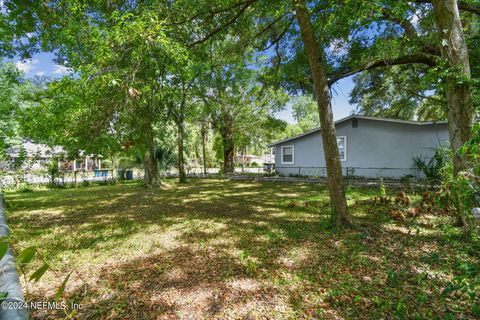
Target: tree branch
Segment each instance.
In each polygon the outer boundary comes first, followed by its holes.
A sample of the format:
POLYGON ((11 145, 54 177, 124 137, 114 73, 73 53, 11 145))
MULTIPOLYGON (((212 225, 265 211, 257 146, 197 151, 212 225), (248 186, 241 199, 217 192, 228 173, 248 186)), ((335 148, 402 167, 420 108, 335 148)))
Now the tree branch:
MULTIPOLYGON (((459 10, 471 12, 475 14, 480 15, 480 5, 476 5, 468 2, 462 1, 458 1, 458 6, 459 10)), ((431 3, 433 2, 430 0, 413 0, 412 2, 421 4, 426 3, 432 4, 431 3)))
POLYGON ((287 11, 287 12, 281 15, 266 26, 260 31, 256 33, 254 37, 257 38, 267 31, 269 30, 277 23, 286 16, 291 13, 291 11, 287 11))
POLYGON ((392 15, 391 11, 386 8, 382 8, 382 14, 385 19, 396 23, 401 26, 404 30, 405 34, 408 38, 413 39, 418 37, 418 34, 415 28, 411 22, 407 20, 398 18, 393 15, 392 15))
POLYGON ((404 90, 411 94, 420 98, 421 98, 433 101, 437 103, 445 103, 446 101, 442 99, 434 97, 435 96, 428 96, 415 91, 409 88, 403 88, 403 90, 404 90))
POLYGON ((278 36, 274 38, 268 46, 262 49, 262 51, 265 51, 269 49, 278 43, 287 33, 290 28, 290 27, 294 20, 294 17, 292 17, 287 25, 278 36))
POLYGON ((206 41, 218 33, 227 28, 232 24, 236 22, 239 17, 245 12, 247 8, 255 2, 258 0, 246 0, 245 3, 237 13, 229 20, 224 24, 214 29, 210 32, 204 37, 189 44, 188 47, 191 48, 206 41))
POLYGON ((172 23, 168 24, 167 25, 167 26, 171 26, 180 25, 190 22, 205 14, 208 14, 206 21, 212 18, 216 15, 236 8, 240 6, 245 4, 245 1, 240 1, 232 5, 224 8, 220 8, 215 10, 209 10, 201 12, 199 12, 192 16, 181 21, 173 21, 172 23))
POLYGON ((420 54, 413 54, 391 59, 385 59, 373 61, 367 63, 355 69, 341 71, 337 73, 330 76, 329 82, 329 86, 332 86, 337 81, 360 72, 380 67, 399 65, 410 64, 424 64, 431 67, 436 66, 437 62, 436 57, 428 54, 418 53, 420 54))

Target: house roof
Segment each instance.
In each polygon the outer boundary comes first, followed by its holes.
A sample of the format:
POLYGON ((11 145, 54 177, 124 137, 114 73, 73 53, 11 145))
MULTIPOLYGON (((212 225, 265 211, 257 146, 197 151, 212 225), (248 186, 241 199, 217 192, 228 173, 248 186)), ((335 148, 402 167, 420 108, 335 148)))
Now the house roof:
MULTIPOLYGON (((29 140, 24 140, 21 145, 25 150, 27 156, 32 156, 38 153, 39 157, 50 157, 54 154, 56 154, 64 152, 63 148, 58 146, 50 147, 44 144, 36 144, 29 140)), ((11 157, 18 157, 21 149, 22 148, 18 146, 6 148, 5 152, 11 157)))
MULTIPOLYGON (((446 123, 446 121, 437 121, 439 122, 428 121, 424 122, 407 120, 393 119, 389 118, 373 117, 357 115, 354 114, 335 121, 335 125, 342 123, 351 119, 359 119, 379 121, 395 123, 399 123, 415 125, 429 125, 437 123, 446 123)), ((266 146, 271 147, 286 142, 297 139, 310 134, 320 131, 320 128, 316 128, 311 130, 295 136, 285 139, 274 142, 266 146)))
MULTIPOLYGON (((24 139, 21 145, 8 148, 5 149, 6 154, 11 157, 18 157, 20 153, 22 146, 26 152, 26 156, 31 157, 37 155, 43 158, 49 158, 61 154, 65 154, 66 152, 63 147, 59 146, 55 146, 51 147, 47 145, 43 144, 38 144, 31 141, 32 140, 24 139)), ((80 150, 78 155, 83 156, 102 158, 104 156, 91 154, 86 154, 86 151, 80 150)))

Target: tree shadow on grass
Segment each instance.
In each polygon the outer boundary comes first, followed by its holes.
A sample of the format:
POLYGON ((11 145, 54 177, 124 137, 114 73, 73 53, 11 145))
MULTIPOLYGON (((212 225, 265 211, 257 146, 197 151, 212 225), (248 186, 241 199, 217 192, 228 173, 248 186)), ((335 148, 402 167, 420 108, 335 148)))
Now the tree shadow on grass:
MULTIPOLYGON (((260 228, 253 223, 229 224, 229 228, 213 232, 193 230, 178 239, 179 246, 165 252, 131 260, 125 263, 102 267, 98 280, 104 284, 101 291, 92 288, 87 297, 82 297, 82 290, 72 293, 73 298, 83 302, 86 307, 79 313, 84 318, 100 317, 120 319, 128 318, 143 319, 205 319, 230 317, 236 319, 263 317, 280 318, 290 315, 311 318, 323 317, 330 318, 400 318, 412 315, 427 317, 447 315, 447 310, 455 307, 454 303, 449 304, 441 294, 440 288, 444 288, 447 280, 428 274, 435 268, 425 264, 419 251, 410 252, 404 239, 415 236, 392 231, 373 241, 362 238, 360 233, 353 232, 340 235, 319 235, 312 237, 308 232, 300 237, 280 235, 276 238, 268 235, 277 233, 289 222, 281 221, 277 224, 273 222, 266 223, 260 228), (221 238, 234 239, 231 243, 216 243, 221 238), (248 252, 243 258, 238 252, 248 252), (250 266, 248 261, 253 261, 254 267, 250 266)), ((306 228, 312 223, 295 221, 293 228, 306 228)), ((432 237, 424 236, 414 241, 432 243, 432 237)))
MULTIPOLYGON (((104 250, 122 245, 126 239, 142 235, 142 241, 147 243, 157 239, 151 232, 165 233, 175 231, 170 247, 151 247, 151 252, 123 252, 125 258, 100 264, 96 270, 85 275, 91 277, 86 295, 81 285, 69 284, 70 298, 85 305, 79 313, 79 318, 146 319, 192 319, 265 317, 270 318, 298 317, 315 318, 398 318, 415 315, 426 317, 446 316, 447 303, 438 290, 446 284, 439 269, 446 266, 425 264, 424 256, 428 254, 429 246, 448 246, 447 242, 442 242, 440 234, 408 234, 392 227, 392 221, 381 215, 362 214, 362 222, 382 230, 371 237, 357 231, 347 230, 336 232, 327 229, 328 212, 320 208, 289 208, 285 203, 291 200, 316 195, 318 189, 312 186, 247 183, 200 180, 186 186, 164 190, 129 189, 123 192, 113 187, 112 202, 87 203, 80 208, 63 211, 64 202, 54 202, 62 209, 58 220, 36 221, 34 217, 27 217, 26 221, 47 232, 60 228, 64 233, 73 233, 75 241, 60 243, 54 254, 60 256, 65 252, 98 247, 104 250)), ((112 258, 121 257, 122 253, 111 251, 112 258)), ((36 317, 41 318, 49 315, 38 313, 36 317)), ((85 190, 85 198, 92 196, 85 190)), ((357 207, 359 213, 366 208, 357 207)))
MULTIPOLYGON (((218 180, 212 182, 196 181, 193 191, 191 187, 166 190, 145 189, 137 185, 124 185, 108 187, 81 188, 70 190, 59 190, 35 192, 26 199, 12 198, 12 202, 20 207, 10 216, 10 223, 19 239, 37 239, 55 234, 60 238, 53 239, 56 245, 51 245, 51 255, 59 254, 66 250, 90 247, 102 242, 114 242, 140 232, 146 226, 156 225, 160 228, 166 228, 183 220, 203 218, 224 219, 229 216, 233 219, 238 219, 255 213, 262 208, 275 207, 276 201, 275 196, 272 192, 272 186, 261 186, 250 184, 237 185, 231 182, 218 180), (75 202, 71 202, 67 195, 75 191, 75 202), (41 201, 40 209, 32 210, 37 202, 41 201), (56 192, 57 196, 51 196, 48 192, 56 192)), ((273 191, 277 193, 292 192, 289 186, 279 186, 273 191)))

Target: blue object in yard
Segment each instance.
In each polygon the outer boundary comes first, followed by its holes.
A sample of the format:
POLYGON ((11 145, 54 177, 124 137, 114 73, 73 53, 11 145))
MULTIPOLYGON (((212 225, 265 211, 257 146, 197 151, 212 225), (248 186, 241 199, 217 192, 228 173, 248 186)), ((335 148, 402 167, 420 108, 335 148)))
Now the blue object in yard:
POLYGON ((96 169, 98 170, 94 170, 94 173, 95 177, 108 177, 108 170, 102 170, 96 169))
POLYGON ((128 180, 133 180, 133 172, 132 170, 128 170, 126 171, 125 172, 125 179, 128 180))

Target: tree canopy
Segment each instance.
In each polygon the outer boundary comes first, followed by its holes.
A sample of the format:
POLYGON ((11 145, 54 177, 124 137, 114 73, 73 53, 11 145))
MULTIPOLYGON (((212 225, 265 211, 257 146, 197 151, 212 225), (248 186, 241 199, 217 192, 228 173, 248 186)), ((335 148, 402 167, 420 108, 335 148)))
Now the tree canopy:
MULTIPOLYGON (((205 150, 208 127, 213 129, 224 172, 232 172, 234 153, 246 147, 257 148, 287 128, 285 123, 274 119, 274 114, 286 106, 290 95, 295 117, 303 131, 321 125, 333 212, 339 223, 349 223, 333 119, 331 91, 339 80, 353 75, 355 86, 350 100, 361 114, 407 119, 448 120, 451 146, 455 152, 470 138, 472 123, 479 101, 479 67, 475 62, 479 56, 479 5, 473 1, 358 1, 354 0, 326 1, 285 0, 277 1, 243 0, 188 1, 184 0, 164 2, 55 0, 30 3, 11 0, 5 1, 0 16, 0 51, 3 56, 29 57, 40 51, 54 52, 59 63, 73 71, 68 78, 50 82, 43 93, 35 97, 36 102, 23 109, 24 131, 36 139, 64 145, 73 151, 82 149, 97 153, 131 152, 144 160, 146 185, 161 184, 158 169, 158 150, 164 150, 165 137, 176 136, 177 166, 181 181, 185 181, 186 147, 191 136, 200 135, 205 150)), ((454 158, 455 171, 463 170, 469 160, 457 153, 454 158)), ((13 89, 18 82, 18 76, 10 76, 7 66, 2 79, 13 89)), ((6 102, 7 113, 13 110, 6 102)))

